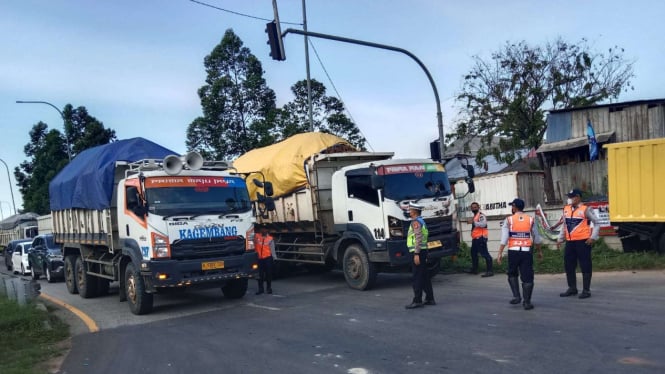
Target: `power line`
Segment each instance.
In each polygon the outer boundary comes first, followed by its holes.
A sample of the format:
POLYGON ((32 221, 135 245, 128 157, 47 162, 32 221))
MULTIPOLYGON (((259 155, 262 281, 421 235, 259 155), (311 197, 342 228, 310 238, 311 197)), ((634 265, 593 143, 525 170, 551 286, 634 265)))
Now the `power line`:
POLYGON ((345 103, 337 89, 322 61, 311 39, 312 38, 308 38, 309 43, 311 46, 317 59, 323 70, 331 85, 337 96, 344 106, 345 109, 349 116, 360 132, 365 139, 365 141, 372 152, 374 150, 370 143, 368 139, 362 131, 357 125, 355 120, 348 107, 345 103))
MULTIPOLYGON (((219 7, 210 4, 195 0, 190 0, 191 2, 218 10, 232 14, 249 18, 266 21, 270 22, 274 20, 251 15, 242 13, 219 7)), ((297 23, 280 21, 280 24, 297 25, 301 26, 301 23, 297 23)))

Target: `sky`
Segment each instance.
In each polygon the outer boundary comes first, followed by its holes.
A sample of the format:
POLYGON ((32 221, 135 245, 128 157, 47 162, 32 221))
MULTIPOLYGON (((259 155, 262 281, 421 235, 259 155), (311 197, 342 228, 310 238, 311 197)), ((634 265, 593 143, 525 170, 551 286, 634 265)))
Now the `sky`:
MULTIPOLYGON (((180 153, 186 152, 185 139, 187 126, 202 113, 197 91, 205 79, 203 60, 221 40, 225 31, 231 28, 262 63, 267 83, 276 93, 278 106, 291 100, 290 86, 306 77, 304 39, 292 33, 284 38, 286 61, 271 60, 264 23, 273 18, 272 0, 200 0, 210 5, 252 17, 222 11, 187 0, 0 0, 0 127, 1 133, 0 158, 9 165, 9 179, 0 164, 0 211, 5 218, 13 212, 10 179, 16 208, 22 210, 22 199, 12 171, 27 158, 23 150, 33 125, 41 121, 62 131, 63 122, 56 110, 44 104, 16 104, 17 100, 47 101, 61 109, 67 104, 84 107, 107 127, 114 129, 119 139, 143 137, 180 153)), ((400 47, 416 55, 430 71, 440 97, 445 133, 451 131, 459 108, 453 97, 461 90, 463 77, 472 67, 473 55, 488 59, 507 42, 525 41, 536 46, 560 37, 572 43, 586 38, 600 52, 617 45, 625 49, 625 56, 634 62, 633 90, 623 94, 619 101, 664 98, 665 24, 665 2, 640 0, 535 1, 497 0, 306 0, 307 30, 400 47)), ((429 157, 429 142, 438 138, 435 94, 424 72, 412 59, 401 53, 321 39, 311 39, 310 56, 311 77, 325 83, 329 94, 341 98, 373 151, 394 151, 397 157, 429 157)), ((302 29, 303 0, 277 0, 279 15, 283 27, 302 29)))

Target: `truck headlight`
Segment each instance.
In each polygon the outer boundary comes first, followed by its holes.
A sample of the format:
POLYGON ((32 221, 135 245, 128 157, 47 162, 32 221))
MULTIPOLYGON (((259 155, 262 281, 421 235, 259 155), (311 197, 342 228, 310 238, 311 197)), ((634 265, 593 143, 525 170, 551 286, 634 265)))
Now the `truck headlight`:
POLYGON ((170 246, 169 242, 168 237, 152 232, 151 236, 153 251, 155 258, 170 258, 170 246))
POLYGON ((402 220, 392 216, 388 216, 389 232, 390 238, 402 238, 404 235, 402 220))

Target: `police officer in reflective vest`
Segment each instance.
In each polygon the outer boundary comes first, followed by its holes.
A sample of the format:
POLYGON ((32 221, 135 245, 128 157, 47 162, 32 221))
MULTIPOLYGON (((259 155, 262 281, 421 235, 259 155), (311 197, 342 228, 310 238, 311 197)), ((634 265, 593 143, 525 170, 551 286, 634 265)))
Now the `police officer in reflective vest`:
POLYGON ((425 221, 420 215, 423 208, 422 206, 414 203, 409 203, 409 213, 411 221, 407 237, 407 246, 413 257, 412 269, 413 271, 413 286, 414 296, 411 304, 407 305, 405 309, 411 309, 423 307, 425 305, 435 305, 432 285, 430 277, 427 270, 427 250, 428 230, 425 221), (425 296, 425 302, 423 303, 422 296, 424 290, 425 296))
POLYGON ((598 238, 600 227, 598 219, 593 210, 581 203, 581 191, 578 189, 572 189, 567 195, 569 199, 568 203, 564 208, 563 214, 564 224, 560 232, 557 242, 557 249, 564 240, 566 240, 564 255, 564 266, 568 285, 568 289, 559 295, 563 297, 573 296, 578 294, 576 283, 576 269, 578 260, 583 278, 583 289, 578 298, 582 299, 590 297, 590 285, 592 273, 591 248, 593 244, 598 238), (590 223, 594 224, 592 229, 590 223))
POLYGON ((258 290, 255 295, 263 294, 264 292, 263 282, 265 281, 267 286, 266 291, 269 295, 273 293, 271 285, 273 269, 273 256, 275 252, 275 246, 273 237, 268 232, 267 227, 262 227, 259 233, 255 234, 254 239, 254 243, 258 258, 259 277, 258 282, 258 290))
POLYGON ((530 303, 534 285, 533 256, 531 249, 534 243, 538 250, 539 260, 542 260, 543 254, 541 247, 541 239, 534 224, 534 218, 524 213, 523 211, 525 204, 523 200, 516 198, 511 203, 513 215, 506 218, 503 223, 502 230, 501 244, 498 253, 497 263, 501 264, 503 251, 506 246, 508 247, 508 281, 514 298, 510 300, 510 304, 516 305, 520 303, 521 299, 518 280, 518 273, 521 278, 524 300, 522 304, 525 310, 530 310, 535 307, 530 303))
POLYGON ((470 269, 465 272, 472 274, 478 274, 478 255, 482 256, 485 260, 486 264, 486 271, 481 277, 488 277, 493 276, 493 259, 489 253, 487 245, 488 237, 487 219, 484 213, 480 212, 480 207, 477 202, 473 202, 470 206, 471 210, 474 216, 466 222, 472 225, 472 229, 471 233, 472 241, 471 253, 472 265, 471 269, 470 269))

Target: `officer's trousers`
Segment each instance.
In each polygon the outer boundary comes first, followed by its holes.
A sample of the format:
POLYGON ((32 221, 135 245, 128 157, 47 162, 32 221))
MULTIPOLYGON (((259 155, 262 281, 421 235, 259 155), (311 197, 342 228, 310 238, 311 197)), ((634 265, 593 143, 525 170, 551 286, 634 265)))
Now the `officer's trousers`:
POLYGON ((412 262, 413 280, 413 287, 414 295, 413 302, 419 303, 423 302, 422 298, 423 290, 427 301, 434 300, 433 291, 431 280, 427 270, 427 253, 423 251, 419 254, 413 254, 414 256, 419 255, 420 257, 420 264, 416 265, 412 262))
POLYGON ((534 279, 533 260, 533 255, 531 250, 526 251, 508 250, 508 277, 517 277, 519 272, 522 283, 533 283, 534 279))

